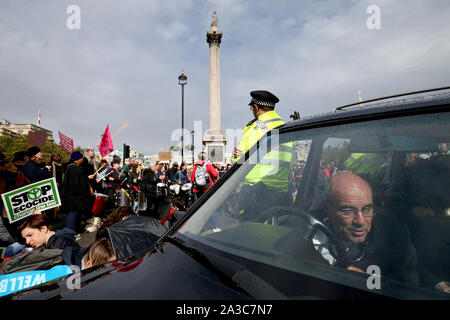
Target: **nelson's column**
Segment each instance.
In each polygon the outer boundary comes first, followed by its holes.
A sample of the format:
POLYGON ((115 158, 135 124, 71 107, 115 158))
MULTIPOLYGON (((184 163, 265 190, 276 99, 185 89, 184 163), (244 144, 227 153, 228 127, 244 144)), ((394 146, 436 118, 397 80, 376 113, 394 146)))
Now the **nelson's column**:
POLYGON ((209 55, 210 69, 209 73, 210 87, 209 112, 209 128, 203 138, 203 142, 209 160, 214 163, 216 162, 223 163, 225 162, 225 150, 226 138, 221 131, 220 125, 221 121, 220 108, 220 74, 219 51, 222 36, 222 32, 219 32, 217 26, 218 19, 215 10, 212 17, 211 29, 207 33, 207 42, 209 45, 209 55))

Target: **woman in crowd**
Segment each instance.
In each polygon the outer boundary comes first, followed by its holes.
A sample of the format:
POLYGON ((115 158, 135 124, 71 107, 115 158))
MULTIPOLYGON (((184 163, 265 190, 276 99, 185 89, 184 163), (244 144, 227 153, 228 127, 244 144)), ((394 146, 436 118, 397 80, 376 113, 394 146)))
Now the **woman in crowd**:
POLYGON ((78 248, 79 246, 75 241, 75 233, 73 230, 65 228, 54 232, 50 227, 49 218, 44 214, 35 214, 26 219, 18 228, 18 231, 26 244, 34 248, 44 247, 46 249, 64 249, 67 247, 74 247, 78 248))
POLYGON ((96 179, 97 187, 96 191, 103 194, 105 193, 106 185, 106 178, 104 178, 106 174, 110 171, 111 168, 108 163, 107 160, 103 159, 102 159, 100 163, 100 167, 101 167, 96 175, 96 179))
POLYGON ((175 183, 183 185, 184 184, 189 183, 189 177, 186 163, 181 163, 180 169, 176 172, 174 179, 174 181, 175 183))
POLYGON ((97 189, 97 185, 96 180, 94 174, 98 168, 98 164, 95 160, 95 158, 94 149, 89 147, 85 151, 83 155, 84 159, 85 159, 82 164, 82 168, 86 175, 88 175, 91 192, 92 193, 97 189))
POLYGON ((111 242, 109 238, 100 238, 90 245, 87 251, 84 255, 82 261, 81 270, 85 269, 112 261, 116 260, 116 258, 111 242))
POLYGON ((52 175, 56 180, 59 191, 62 184, 64 173, 63 163, 62 162, 59 153, 54 152, 51 156, 49 165, 51 166, 52 175))
POLYGON ((112 159, 114 160, 111 163, 111 168, 107 174, 108 176, 104 179, 106 179, 106 193, 109 197, 109 199, 115 199, 116 195, 116 191, 120 189, 121 185, 121 180, 119 171, 120 167, 120 160, 116 159, 112 159))

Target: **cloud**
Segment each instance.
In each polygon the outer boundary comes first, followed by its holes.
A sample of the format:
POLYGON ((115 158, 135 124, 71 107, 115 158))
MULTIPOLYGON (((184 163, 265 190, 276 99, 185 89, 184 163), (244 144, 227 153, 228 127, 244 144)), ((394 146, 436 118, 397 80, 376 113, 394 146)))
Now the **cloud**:
POLYGON ((66 29, 67 8, 73 1, 19 1, 5 0, 0 3, 0 101, 2 117, 17 123, 35 122, 38 109, 42 114, 42 125, 55 132, 59 130, 70 136, 80 146, 94 145, 109 123, 112 134, 125 123, 130 123, 113 141, 116 148, 126 143, 147 154, 155 154, 163 145, 172 146, 171 133, 181 126, 181 90, 177 78, 183 68, 189 79, 185 89, 185 128, 192 129, 195 120, 202 120, 205 131, 209 123, 209 51, 205 32, 210 27, 212 11, 216 10, 219 17, 219 29, 223 34, 220 52, 222 121, 222 130, 243 128, 251 116, 247 106, 250 90, 267 89, 281 98, 277 110, 286 121, 295 109, 303 116, 329 111, 336 106, 356 102, 358 89, 366 99, 395 93, 447 85, 450 68, 448 61, 450 50, 448 17, 450 12, 446 1, 376 1, 381 11, 381 30, 367 30, 367 8, 374 1, 243 1, 239 0, 203 1, 76 1, 81 9, 81 30, 66 29))

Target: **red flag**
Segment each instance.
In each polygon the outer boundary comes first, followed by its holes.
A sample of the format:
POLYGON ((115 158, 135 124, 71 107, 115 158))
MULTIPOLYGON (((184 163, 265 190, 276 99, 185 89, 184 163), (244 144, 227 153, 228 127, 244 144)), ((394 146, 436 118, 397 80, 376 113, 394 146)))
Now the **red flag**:
POLYGON ((73 139, 70 138, 66 136, 59 131, 58 130, 60 141, 60 143, 63 148, 70 153, 74 152, 74 150, 73 139))
POLYGON ((109 125, 107 125, 107 127, 102 137, 101 143, 100 143, 99 147, 99 151, 102 157, 104 157, 113 151, 113 145, 112 140, 109 129, 109 125))
POLYGON ((39 131, 35 132, 29 131, 28 136, 28 140, 30 145, 37 146, 44 146, 47 138, 47 133, 44 131, 39 131))
POLYGON ((37 122, 38 126, 40 126, 40 122, 41 118, 40 109, 38 112, 38 121, 37 122))

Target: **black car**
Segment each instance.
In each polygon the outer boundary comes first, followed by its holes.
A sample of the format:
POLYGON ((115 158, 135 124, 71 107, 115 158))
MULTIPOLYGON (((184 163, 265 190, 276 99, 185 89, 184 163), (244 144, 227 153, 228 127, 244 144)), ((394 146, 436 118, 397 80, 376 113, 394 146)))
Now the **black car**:
POLYGON ((338 108, 329 113, 290 122, 268 133, 170 229, 148 250, 128 258, 83 270, 79 289, 69 289, 68 282, 73 279, 68 276, 16 293, 11 299, 173 299, 181 300, 314 299, 450 299, 450 91, 436 90, 430 93, 417 93, 404 98, 395 97, 338 108), (369 200, 360 207, 330 201, 334 192, 344 192, 350 185, 343 185, 335 191, 331 182, 345 175, 362 179, 371 192, 369 200), (352 241, 345 237, 345 226, 339 230, 330 213, 334 211, 342 220, 363 219, 370 222, 350 230, 359 241, 352 241))

